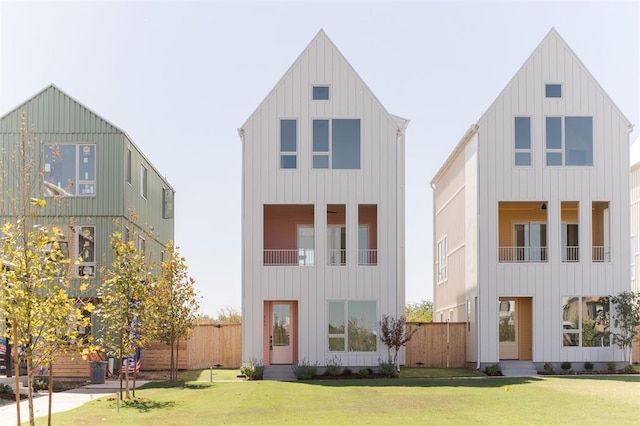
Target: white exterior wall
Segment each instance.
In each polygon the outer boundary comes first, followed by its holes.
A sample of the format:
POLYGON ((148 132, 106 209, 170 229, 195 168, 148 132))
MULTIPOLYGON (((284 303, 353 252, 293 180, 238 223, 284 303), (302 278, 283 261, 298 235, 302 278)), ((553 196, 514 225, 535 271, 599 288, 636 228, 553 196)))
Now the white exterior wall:
POLYGON ((631 208, 630 212, 631 232, 631 267, 631 290, 635 292, 640 291, 640 271, 639 267, 640 263, 640 138, 633 143, 631 148, 630 186, 630 200, 631 208))
POLYGON ((376 300, 378 320, 385 314, 398 318, 404 312, 404 127, 408 122, 390 116, 331 42, 321 30, 239 132, 243 141, 243 266, 243 360, 263 359, 263 309, 265 300, 290 300, 298 302, 298 359, 322 365, 336 354, 344 366, 378 365, 378 358, 386 357, 386 347, 378 340, 378 351, 374 353, 328 353, 327 300, 376 300), (264 204, 313 204, 315 220, 315 266, 263 266, 263 208, 264 204), (359 170, 312 169, 312 119, 348 118, 361 120, 361 166, 359 170), (347 266, 327 266, 326 241, 327 204, 346 204, 347 266), (378 206, 377 266, 358 266, 356 257, 358 241, 358 204, 374 204, 378 206), (280 169, 279 128, 281 119, 297 119, 297 170, 280 169), (315 101, 311 98, 313 84, 330 85, 329 101, 315 101))
POLYGON ((533 297, 533 362, 622 360, 622 354, 615 346, 600 348, 562 347, 562 296, 605 296, 629 289, 629 197, 627 168, 629 163, 627 121, 563 41, 552 30, 479 122, 480 197, 479 212, 480 245, 478 263, 480 294, 481 342, 481 362, 492 363, 498 361, 498 298, 502 296, 533 297), (548 263, 498 263, 498 202, 503 201, 527 201, 543 200, 548 202, 547 225, 548 263), (593 167, 547 167, 545 163, 544 121, 546 116, 593 116, 593 167), (559 253, 561 242, 560 205, 561 201, 579 201, 579 235, 581 258, 578 263, 561 263, 559 253), (591 262, 591 206, 593 201, 606 201, 610 203, 611 262, 591 262), (532 116, 532 167, 513 167, 514 116, 532 116), (562 83, 562 99, 545 99, 544 83, 562 83))

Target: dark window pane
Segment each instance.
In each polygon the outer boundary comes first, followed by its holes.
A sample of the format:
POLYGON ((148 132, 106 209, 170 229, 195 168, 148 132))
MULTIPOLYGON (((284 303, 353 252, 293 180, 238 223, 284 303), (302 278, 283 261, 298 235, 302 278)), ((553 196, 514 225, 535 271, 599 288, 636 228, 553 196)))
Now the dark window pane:
POLYGON ((562 149, 562 122, 561 117, 546 117, 546 149, 562 149))
POLYGON ((559 84, 546 84, 545 87, 545 96, 548 98, 560 98, 561 96, 561 85, 559 84))
POLYGON ((531 138, 530 117, 515 117, 515 149, 531 149, 531 138))
POLYGON ((281 155, 281 168, 286 169, 295 169, 296 167, 296 156, 294 155, 281 155))
POLYGON ((329 98, 329 87, 327 86, 314 86, 313 89, 313 99, 316 100, 328 100, 329 98))
POLYGON ((313 120, 313 152, 329 152, 329 120, 313 120))
POLYGON ((328 155, 313 155, 313 168, 316 169, 325 169, 329 168, 329 159, 328 155))
POLYGON ((547 155, 547 166, 562 166, 562 153, 560 152, 548 152, 547 155))
POLYGON ((296 140, 297 136, 296 127, 296 120, 281 120, 281 143, 280 150, 283 152, 296 152, 296 140))
POLYGON ((518 166, 530 166, 531 164, 531 153, 529 152, 516 152, 515 155, 515 165, 518 166))
POLYGON ((360 169, 360 119, 334 119, 332 122, 332 169, 360 169))
POLYGON ((565 145, 566 165, 571 166, 589 166, 593 165, 593 134, 592 117, 565 117, 565 145))

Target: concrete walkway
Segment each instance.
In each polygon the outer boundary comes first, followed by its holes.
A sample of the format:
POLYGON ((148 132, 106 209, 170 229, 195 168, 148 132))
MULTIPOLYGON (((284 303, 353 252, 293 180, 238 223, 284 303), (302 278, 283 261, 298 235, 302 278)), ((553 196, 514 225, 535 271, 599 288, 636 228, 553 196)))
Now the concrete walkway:
MULTIPOLYGON (((92 384, 62 392, 53 393, 52 404, 52 413, 65 412, 78 407, 90 401, 119 392, 119 380, 108 380, 103 384, 92 384)), ((15 425, 16 417, 16 410, 15 403, 10 403, 0 407, 0 424, 3 426, 15 425)), ((47 416, 48 412, 48 394, 34 394, 33 402, 35 418, 40 417, 47 416)), ((25 399, 20 402, 20 414, 22 422, 28 422, 28 400, 25 399)), ((136 380, 136 389, 150 381, 136 380)))
POLYGON ((268 366, 264 366, 263 376, 263 380, 288 381, 297 381, 292 369, 292 365, 270 365, 268 366))

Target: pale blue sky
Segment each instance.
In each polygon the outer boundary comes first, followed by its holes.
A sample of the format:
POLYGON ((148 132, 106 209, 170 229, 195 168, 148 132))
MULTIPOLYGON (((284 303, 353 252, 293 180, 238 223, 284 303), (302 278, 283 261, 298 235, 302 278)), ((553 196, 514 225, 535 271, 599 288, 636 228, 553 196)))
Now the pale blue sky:
POLYGON ((7 112, 52 82, 82 103, 127 132, 176 189, 176 240, 203 297, 203 314, 214 315, 223 306, 241 307, 240 233, 241 145, 236 132, 319 30, 323 29, 390 113, 411 119, 406 138, 407 300, 415 302, 432 297, 432 193, 428 183, 466 130, 489 106, 551 28, 555 27, 621 110, 636 126, 630 140, 638 138, 640 122, 639 98, 640 16, 638 2, 480 2, 476 1, 410 2, 240 2, 13 2, 1 0, 0 5, 0 114, 7 112))

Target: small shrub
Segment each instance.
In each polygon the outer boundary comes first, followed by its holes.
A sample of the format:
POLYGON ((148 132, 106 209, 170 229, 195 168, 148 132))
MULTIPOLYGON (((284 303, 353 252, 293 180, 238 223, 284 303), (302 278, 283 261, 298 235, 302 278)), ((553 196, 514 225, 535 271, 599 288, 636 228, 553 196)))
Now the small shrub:
POLYGON ((548 374, 554 374, 555 372, 554 367, 552 363, 547 362, 547 363, 544 364, 544 372, 548 374))
POLYGON ((379 367, 380 373, 388 377, 394 377, 398 376, 398 372, 396 367, 392 360, 385 361, 379 360, 379 367))
POLYGON ((316 376, 317 372, 318 364, 310 364, 305 358, 299 365, 292 367, 295 377, 299 380, 307 380, 312 379, 316 376))
POLYGON ((0 383, 0 394, 12 394, 14 393, 12 387, 9 385, 0 383))
POLYGON ((347 376, 351 375, 352 374, 352 370, 350 368, 346 367, 345 367, 342 372, 342 375, 347 376))
POLYGON ((262 380, 264 371, 264 367, 261 361, 253 359, 248 362, 243 363, 240 369, 240 373, 242 374, 250 380, 262 380))
POLYGON ((501 370, 499 364, 492 364, 494 365, 487 366, 484 371, 488 376, 500 376, 502 375, 501 370))
POLYGON ((629 364, 624 367, 624 372, 627 374, 631 374, 635 373, 635 370, 633 366, 629 364))
POLYGON ((336 356, 334 356, 334 357, 327 361, 326 366, 325 372, 327 375, 334 376, 339 376, 342 371, 342 367, 340 359, 336 356))
POLYGON ((44 390, 48 390, 49 385, 49 381, 48 378, 39 378, 35 380, 34 379, 33 386, 34 391, 44 390))
POLYGON ((593 370, 594 366, 594 364, 590 362, 585 362, 584 365, 584 369, 587 371, 591 372, 593 370))
POLYGON ((615 372, 616 370, 617 363, 612 361, 611 361, 607 363, 607 371, 611 372, 615 372))
POLYGON ((564 372, 568 372, 571 368, 571 362, 568 362, 566 361, 561 363, 561 368, 564 372))
POLYGON ((364 377, 369 376, 372 372, 370 368, 363 368, 359 370, 359 374, 364 377))

